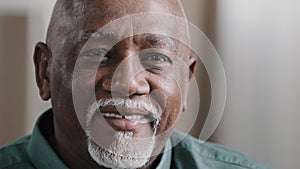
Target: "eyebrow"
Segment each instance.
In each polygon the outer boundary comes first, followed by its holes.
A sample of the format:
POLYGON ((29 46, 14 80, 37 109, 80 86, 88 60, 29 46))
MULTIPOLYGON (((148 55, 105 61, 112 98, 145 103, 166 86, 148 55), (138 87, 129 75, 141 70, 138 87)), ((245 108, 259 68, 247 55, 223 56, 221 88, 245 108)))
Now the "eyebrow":
POLYGON ((177 47, 175 41, 171 38, 164 35, 156 34, 145 34, 143 35, 139 35, 141 39, 142 42, 145 42, 152 47, 162 46, 167 48, 168 49, 177 53, 177 47))
POLYGON ((165 45, 170 47, 175 46, 175 42, 170 38, 166 36, 157 34, 147 34, 143 36, 142 35, 142 40, 146 41, 152 44, 158 44, 165 45))
POLYGON ((84 31, 80 33, 79 37, 79 41, 84 42, 85 42, 90 39, 101 40, 110 40, 118 42, 119 40, 119 39, 118 35, 113 32, 105 30, 96 31, 94 30, 87 30, 89 31, 84 31))

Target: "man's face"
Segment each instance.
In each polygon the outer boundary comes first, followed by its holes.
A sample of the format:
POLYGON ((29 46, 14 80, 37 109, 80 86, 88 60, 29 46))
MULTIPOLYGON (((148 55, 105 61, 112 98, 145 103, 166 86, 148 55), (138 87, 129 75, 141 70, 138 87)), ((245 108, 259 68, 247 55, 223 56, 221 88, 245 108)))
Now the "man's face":
MULTIPOLYGON (((135 160, 127 165, 121 162, 114 167, 141 167, 148 161, 154 148, 154 144, 159 144, 155 140, 155 135, 169 135, 186 99, 189 77, 189 68, 193 69, 190 60, 188 48, 175 38, 167 36, 170 32, 175 33, 181 31, 176 28, 176 23, 165 21, 171 29, 163 29, 161 23, 152 21, 162 19, 151 16, 151 21, 144 21, 140 18, 140 24, 136 24, 133 17, 128 18, 116 25, 105 27, 105 25, 123 16, 138 12, 159 12, 174 14, 172 3, 157 1, 128 2, 124 4, 118 1, 86 3, 82 15, 73 16, 72 29, 60 31, 55 42, 51 42, 52 56, 50 85, 53 108, 56 115, 55 120, 58 125, 65 132, 67 137, 69 132, 79 132, 75 136, 77 141, 73 144, 80 144, 88 135, 90 149, 90 153, 98 153, 95 158, 101 158, 112 163, 116 163, 121 160, 127 161, 135 155, 150 156, 140 162, 135 160), (139 33, 144 27, 156 29, 161 28, 159 33, 139 33), (111 159, 113 155, 117 159, 111 159)), ((163 137, 162 143, 167 137, 163 137)), ((162 144, 156 146, 161 148, 162 144)), ((104 164, 93 159, 99 163, 104 164)))

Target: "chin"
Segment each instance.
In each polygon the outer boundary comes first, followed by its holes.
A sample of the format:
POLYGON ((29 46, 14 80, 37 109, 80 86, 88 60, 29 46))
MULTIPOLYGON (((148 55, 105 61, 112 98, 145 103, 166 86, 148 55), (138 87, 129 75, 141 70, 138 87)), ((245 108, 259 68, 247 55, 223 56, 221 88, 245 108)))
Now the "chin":
POLYGON ((116 132, 114 139, 107 149, 100 146, 96 143, 88 136, 88 151, 93 160, 99 164, 99 165, 104 167, 118 169, 131 168, 131 169, 144 167, 151 158, 155 143, 155 138, 154 136, 150 138, 144 139, 140 139, 134 138, 132 132, 125 132, 116 132))

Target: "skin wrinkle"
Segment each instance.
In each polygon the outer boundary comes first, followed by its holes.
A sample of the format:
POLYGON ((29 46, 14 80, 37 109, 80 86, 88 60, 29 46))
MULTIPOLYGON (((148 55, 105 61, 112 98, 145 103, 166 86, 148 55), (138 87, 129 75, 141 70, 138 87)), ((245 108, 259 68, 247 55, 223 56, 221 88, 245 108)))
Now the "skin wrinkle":
POLYGON ((86 42, 85 41, 93 39, 98 40, 105 40, 110 39, 108 40, 114 39, 112 40, 117 42, 120 39, 118 35, 110 31, 107 31, 103 30, 99 31, 89 30, 90 31, 85 31, 80 33, 79 38, 78 38, 80 42, 82 41, 86 42))
MULTIPOLYGON (((94 91, 99 98, 111 97, 111 91, 103 89, 102 83, 110 78, 116 69, 114 66, 100 68, 94 81, 90 72, 87 68, 84 72, 78 72, 77 79, 72 79, 74 68, 78 55, 84 43, 78 43, 78 35, 83 31, 92 30, 96 30, 109 22, 125 15, 142 12, 156 12, 184 16, 182 5, 175 0, 165 0, 167 1, 155 0, 151 1, 145 0, 140 0, 136 1, 130 0, 126 1, 110 0, 111 1, 97 0, 72 1, 66 0, 58 0, 55 6, 47 34, 47 47, 52 56, 47 55, 52 62, 48 64, 49 74, 49 81, 49 85, 54 116, 54 126, 55 136, 51 142, 54 149, 67 165, 71 168, 101 168, 90 156, 87 151, 87 140, 85 131, 81 127, 74 109, 72 97, 72 80, 78 81, 78 90, 82 96, 79 101, 89 104, 88 95, 94 91), (96 86, 96 90, 90 90, 92 86, 96 86)), ((160 89, 152 98, 161 101, 159 104, 166 102, 167 107, 162 115, 157 133, 161 133, 173 126, 174 123, 183 106, 181 103, 182 98, 180 86, 176 82, 176 80, 167 73, 176 73, 182 67, 174 67, 177 65, 172 65, 167 72, 160 71, 143 73, 142 76, 137 76, 133 79, 137 85, 129 99, 138 100, 146 100, 151 93, 142 93, 140 80, 146 81, 152 91, 156 89, 160 89)), ((149 46, 153 45, 156 49, 162 46, 156 43, 150 45, 146 43, 149 39, 134 42, 133 37, 123 40, 115 46, 118 58, 118 62, 128 58, 128 56, 140 49, 144 45, 149 46), (128 47, 133 51, 126 50, 128 47)), ((175 42, 176 49, 181 52, 182 60, 188 63, 189 54, 188 50, 182 47, 179 43, 175 42)), ((135 133, 134 137, 138 137, 146 132, 148 136, 150 126, 146 124, 141 126, 135 133)), ((188 76, 182 75, 179 79, 185 89, 189 83, 182 83, 188 81, 188 76)), ((155 163, 156 156, 152 156, 144 168, 148 168, 155 163)), ((163 145, 154 145, 157 149, 162 150, 163 145)), ((126 26, 131 26, 130 32, 133 32, 134 25, 132 23, 126 26)), ((119 70, 124 73, 128 73, 126 67, 119 70)), ((174 28, 167 31, 173 32, 178 31, 174 28)), ((136 60, 132 62, 131 64, 136 64, 136 60)), ((160 140, 161 143, 167 140, 160 140)))
MULTIPOLYGON (((179 49, 177 47, 178 42, 164 35, 146 33, 146 34, 139 35, 135 35, 132 39, 133 39, 133 43, 138 44, 143 43, 141 44, 145 44, 140 48, 141 50, 145 49, 156 48, 167 49, 171 51, 177 56, 181 58, 182 56, 182 52, 179 53, 179 49)), ((75 43, 79 43, 81 44, 86 41, 89 40, 88 42, 93 43, 94 39, 96 41, 95 44, 98 40, 101 45, 102 41, 104 43, 113 45, 117 42, 121 41, 119 36, 113 32, 104 30, 96 31, 91 30, 89 31, 85 31, 81 33, 75 43)), ((88 46, 90 45, 85 45, 88 46)))
MULTIPOLYGON (((134 43, 139 44, 140 40, 141 41, 150 45, 150 47, 153 46, 158 45, 158 44, 168 48, 169 49, 173 49, 176 47, 175 44, 174 40, 173 40, 170 38, 163 35, 157 35, 159 34, 154 35, 150 34, 146 34, 144 35, 135 35, 133 39, 134 43)), ((120 41, 120 37, 116 34, 110 31, 100 30, 102 31, 86 31, 82 33, 80 33, 78 40, 75 42, 85 42, 88 40, 93 40, 91 39, 100 40, 111 40, 112 42, 116 42, 120 41)))

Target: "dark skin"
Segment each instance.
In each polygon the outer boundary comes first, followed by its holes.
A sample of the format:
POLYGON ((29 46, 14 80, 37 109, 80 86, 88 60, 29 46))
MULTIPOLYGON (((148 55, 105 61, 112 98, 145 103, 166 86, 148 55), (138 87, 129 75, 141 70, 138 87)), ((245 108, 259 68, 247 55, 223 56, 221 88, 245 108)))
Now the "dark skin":
MULTIPOLYGON (((47 40, 46 44, 40 42, 36 45, 34 57, 34 61, 36 70, 36 79, 42 99, 47 100, 51 99, 54 116, 54 135, 49 138, 50 143, 63 161, 71 168, 101 168, 90 156, 87 150, 86 135, 79 122, 74 109, 74 104, 72 98, 72 82, 74 67, 80 52, 83 48, 83 42, 76 41, 81 31, 92 30, 97 30, 107 23, 115 19, 128 14, 142 12, 160 12, 174 15, 182 17, 183 13, 179 7, 178 1, 172 0, 156 0, 152 1, 146 0, 132 1, 134 0, 122 1, 113 0, 107 1, 95 0, 73 3, 63 0, 57 2, 48 31, 47 40)), ((163 113, 158 130, 158 134, 162 133, 168 129, 172 128, 179 114, 185 107, 186 103, 187 91, 190 79, 195 70, 195 66, 196 58, 191 56, 188 48, 174 40, 175 49, 182 51, 181 58, 188 67, 183 68, 178 65, 165 62, 158 64, 167 71, 147 70, 143 69, 144 65, 137 61, 141 58, 136 52, 149 48, 154 48, 163 49, 165 45, 157 44, 149 44, 149 42, 141 40, 143 36, 134 36, 118 42, 110 52, 111 52, 115 58, 110 66, 99 67, 97 74, 96 79, 92 78, 92 73, 87 66, 83 67, 85 72, 77 76, 76 81, 81 82, 78 89, 92 89, 90 90, 83 90, 88 97, 93 91, 96 95, 97 99, 104 98, 112 98, 112 92, 116 92, 120 97, 125 96, 135 100, 152 100, 154 105, 158 105, 160 99, 166 101, 166 107, 163 113), (119 79, 120 83, 128 85, 125 87, 116 87, 116 91, 111 90, 112 72, 116 72, 117 66, 123 77, 119 79), (175 80, 170 75, 170 71, 175 73, 179 71, 188 72, 181 75, 179 83, 183 84, 180 88, 175 80), (156 94, 156 100, 149 95, 155 89, 161 89, 156 94), (185 68, 190 70, 181 70, 185 68), (141 72, 136 75, 135 72, 141 72), (121 63, 122 67, 118 67, 121 63)), ((136 137, 143 137, 151 135, 152 132, 150 124, 144 124, 139 129, 134 131, 136 137)), ((149 168, 154 167, 158 163, 157 156, 153 156, 144 168, 149 168)), ((169 50, 173 55, 166 53, 163 54, 175 62, 175 51, 169 50)), ((164 145, 158 143, 156 151, 161 151, 164 145)), ((167 137, 161 140, 161 143, 164 143, 167 137)), ((148 57, 143 57, 148 64, 148 57)))

